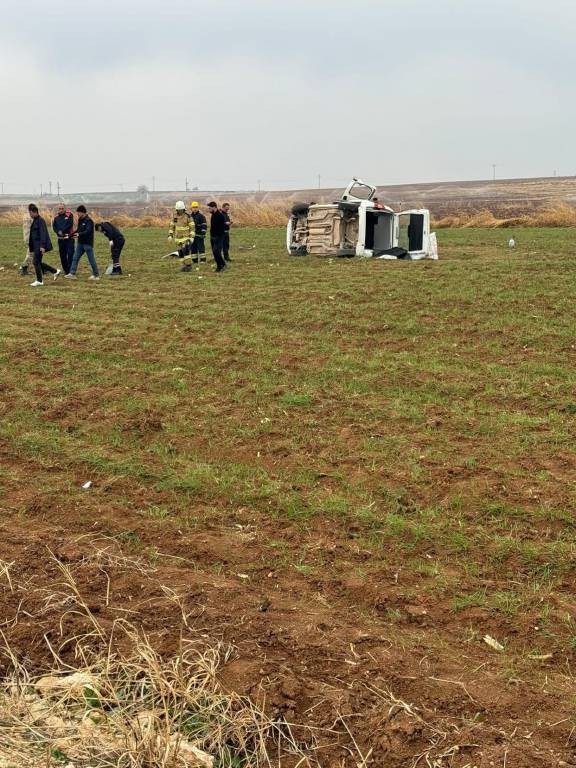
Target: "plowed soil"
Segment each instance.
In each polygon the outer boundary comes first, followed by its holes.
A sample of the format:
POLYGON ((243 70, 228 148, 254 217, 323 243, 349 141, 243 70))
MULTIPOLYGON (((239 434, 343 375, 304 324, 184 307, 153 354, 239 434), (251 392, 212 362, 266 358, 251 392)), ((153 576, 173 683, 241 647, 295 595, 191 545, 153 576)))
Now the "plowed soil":
MULTIPOLYGON (((172 260, 158 260, 165 246, 158 231, 137 232, 128 244, 123 281, 51 283, 35 293, 12 267, 20 248, 16 229, 0 231, 1 348, 0 461, 0 614, 5 642, 29 669, 51 669, 53 647, 73 663, 73 638, 89 630, 87 619, 67 601, 58 562, 71 570, 83 600, 104 627, 123 616, 142 629, 164 655, 176 654, 183 631, 235 646, 234 658, 221 671, 221 682, 291 724, 321 766, 533 768, 576 764, 574 542, 574 339, 571 289, 574 273, 569 233, 556 233, 554 255, 546 231, 517 234, 518 250, 509 254, 494 232, 447 233, 438 264, 400 264, 290 260, 282 254, 281 234, 244 231, 236 236, 233 267, 220 277, 207 270, 184 276, 172 260)), ((9 675, 11 660, 4 654, 0 666, 9 675)))

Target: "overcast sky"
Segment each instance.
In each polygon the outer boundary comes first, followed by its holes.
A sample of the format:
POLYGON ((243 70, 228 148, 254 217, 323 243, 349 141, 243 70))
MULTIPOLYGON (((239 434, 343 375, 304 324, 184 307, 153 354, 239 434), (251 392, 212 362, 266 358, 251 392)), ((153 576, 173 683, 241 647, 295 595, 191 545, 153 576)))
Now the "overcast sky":
POLYGON ((576 70, 576 4, 571 0, 394 0, 215 0, 206 3, 193 0, 102 0, 92 3, 5 0, 2 4, 0 32, 0 177, 5 192, 31 192, 59 181, 64 191, 133 188, 142 183, 161 189, 183 188, 185 177, 202 188, 263 188, 285 188, 318 185, 338 186, 355 174, 378 184, 488 178, 495 162, 498 177, 575 174, 573 77, 576 70))

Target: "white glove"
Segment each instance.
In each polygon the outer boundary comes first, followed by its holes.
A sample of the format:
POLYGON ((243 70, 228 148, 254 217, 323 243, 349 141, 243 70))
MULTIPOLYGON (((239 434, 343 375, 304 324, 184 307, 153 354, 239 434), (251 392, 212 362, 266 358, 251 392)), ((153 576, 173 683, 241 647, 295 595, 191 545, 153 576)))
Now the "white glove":
POLYGON ((172 241, 173 239, 172 235, 169 235, 168 237, 168 241, 172 241))
POLYGON ((114 245, 114 241, 112 240, 109 241, 110 246, 113 246, 114 245))

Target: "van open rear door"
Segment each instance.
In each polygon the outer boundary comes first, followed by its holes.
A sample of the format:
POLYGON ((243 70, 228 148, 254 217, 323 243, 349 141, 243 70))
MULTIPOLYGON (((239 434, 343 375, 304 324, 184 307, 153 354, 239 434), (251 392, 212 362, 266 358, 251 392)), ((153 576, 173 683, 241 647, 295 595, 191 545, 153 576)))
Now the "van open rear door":
POLYGON ((416 209, 400 212, 397 216, 397 230, 396 235, 397 245, 408 252, 408 258, 415 260, 433 257, 430 250, 430 212, 426 209, 416 209))

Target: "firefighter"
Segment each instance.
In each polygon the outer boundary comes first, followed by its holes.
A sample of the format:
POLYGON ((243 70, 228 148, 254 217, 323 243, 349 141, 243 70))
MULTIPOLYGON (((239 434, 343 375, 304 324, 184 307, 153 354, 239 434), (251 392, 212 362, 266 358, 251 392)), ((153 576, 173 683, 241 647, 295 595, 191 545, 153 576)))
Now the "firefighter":
POLYGON ((192 257, 190 253, 191 247, 190 242, 194 237, 194 223, 191 215, 187 212, 183 201, 178 201, 175 205, 173 218, 171 224, 168 236, 168 241, 174 241, 177 247, 177 251, 172 254, 183 260, 183 265, 181 271, 188 272, 192 270, 192 257))
POLYGON ((205 249, 205 238, 207 231, 207 221, 205 215, 200 211, 199 202, 191 202, 191 214, 194 224, 194 239, 191 245, 191 252, 194 263, 202 262, 206 262, 205 249))

